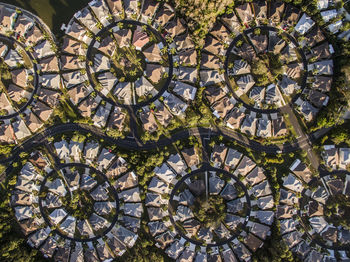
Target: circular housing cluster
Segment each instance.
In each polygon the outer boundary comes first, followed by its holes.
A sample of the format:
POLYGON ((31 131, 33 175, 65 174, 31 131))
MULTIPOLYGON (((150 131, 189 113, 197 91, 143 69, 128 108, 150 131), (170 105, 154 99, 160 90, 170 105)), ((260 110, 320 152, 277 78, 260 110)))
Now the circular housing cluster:
POLYGON ((166 90, 172 78, 172 64, 173 62, 171 54, 165 49, 167 42, 161 34, 150 26, 137 21, 129 20, 123 20, 102 29, 97 35, 98 41, 94 38, 90 44, 87 54, 87 75, 95 90, 99 90, 100 96, 105 100, 109 100, 108 97, 112 98, 112 103, 124 105, 148 104, 149 100, 166 90), (111 84, 106 86, 106 81, 111 84), (111 95, 105 96, 106 93, 111 95), (169 73, 169 65, 171 69, 169 73))
POLYGON ((0 40, 0 66, 1 70, 0 81, 0 143, 12 143, 21 140, 35 132, 43 126, 46 121, 48 121, 59 101, 59 85, 60 81, 58 60, 55 51, 56 47, 53 36, 45 24, 31 13, 6 4, 0 4, 1 17, 0 40))
POLYGON ((350 186, 349 182, 350 176, 347 171, 334 171, 330 173, 324 172, 320 178, 311 180, 312 174, 305 164, 297 159, 290 168, 293 173, 291 173, 283 179, 283 187, 280 191, 280 203, 277 209, 276 216, 279 220, 280 228, 283 239, 289 248, 300 258, 307 261, 335 261, 334 256, 340 256, 345 257, 349 255, 350 220, 348 220, 350 203, 350 186), (333 255, 328 253, 333 251, 333 255))
POLYGON ((173 259, 195 259, 200 261, 206 257, 217 261, 221 258, 228 261, 237 259, 241 260, 250 257, 252 253, 262 246, 264 241, 270 234, 270 227, 274 219, 274 201, 271 189, 263 170, 259 167, 249 158, 236 150, 222 146, 214 146, 211 158, 212 165, 200 162, 200 157, 194 148, 184 149, 181 153, 171 155, 165 164, 154 169, 155 175, 149 184, 145 202, 150 222, 148 224, 151 235, 155 237, 158 247, 165 250, 166 254, 173 259))
MULTIPOLYGON (((124 121, 126 117, 126 111, 138 115, 145 130, 151 133, 158 129, 156 118, 162 126, 168 126, 174 116, 183 115, 189 104, 195 97, 197 89, 193 85, 197 80, 197 54, 194 48, 194 43, 189 35, 182 19, 176 17, 174 10, 169 5, 159 3, 155 1, 126 1, 99 0, 90 2, 89 6, 79 11, 64 29, 66 34, 61 48, 62 54, 61 59, 65 86, 72 103, 77 106, 83 117, 91 118, 95 125, 112 129, 124 130, 124 121)), ((133 122, 135 117, 130 117, 133 122)))
POLYGON ((226 53, 225 70, 228 84, 237 98, 250 97, 243 101, 246 105, 260 109, 272 109, 284 106, 286 102, 290 101, 292 96, 301 91, 306 84, 306 77, 307 61, 305 56, 298 43, 294 37, 285 32, 281 33, 275 27, 267 26, 260 26, 247 29, 241 34, 234 38, 226 53))
POLYGON ((108 260, 123 255, 127 248, 131 248, 138 237, 137 231, 140 227, 140 220, 143 210, 138 185, 138 179, 135 173, 128 169, 127 163, 122 157, 118 157, 109 150, 100 147, 99 143, 92 140, 87 141, 73 137, 69 142, 62 140, 52 144, 52 153, 48 154, 44 151, 34 151, 21 169, 11 199, 11 204, 14 210, 16 218, 24 234, 28 236, 28 242, 31 246, 39 249, 47 257, 53 257, 58 261, 65 261, 69 257, 75 261, 89 261, 108 260))
POLYGON ((252 3, 245 3, 235 7, 232 13, 223 15, 217 21, 205 40, 201 61, 201 85, 206 87, 204 94, 215 116, 223 120, 228 128, 237 129, 249 136, 265 138, 285 136, 289 134, 282 112, 289 112, 290 106, 294 106, 299 113, 308 121, 312 121, 320 109, 328 104, 329 99, 328 94, 332 85, 333 65, 332 56, 334 52, 333 46, 327 42, 325 32, 309 16, 290 4, 278 1, 267 2, 263 1, 256 1, 252 3))

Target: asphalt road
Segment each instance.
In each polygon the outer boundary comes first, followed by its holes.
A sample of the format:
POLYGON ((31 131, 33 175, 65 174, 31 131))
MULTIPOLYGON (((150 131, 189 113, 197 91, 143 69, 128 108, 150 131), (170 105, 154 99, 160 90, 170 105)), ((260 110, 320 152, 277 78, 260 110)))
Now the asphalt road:
POLYGON ((133 150, 149 150, 169 145, 178 140, 184 139, 191 135, 196 135, 207 136, 212 135, 217 136, 221 135, 225 138, 235 140, 239 145, 247 147, 260 152, 265 152, 270 154, 283 153, 287 153, 302 149, 308 150, 310 147, 309 143, 321 137, 328 132, 332 128, 322 129, 312 134, 309 137, 305 135, 299 138, 296 142, 279 145, 263 145, 259 142, 248 139, 247 137, 240 133, 230 129, 217 127, 211 129, 207 128, 199 127, 178 131, 169 138, 163 138, 155 142, 151 141, 144 144, 140 143, 137 139, 131 138, 121 139, 117 139, 107 136, 103 130, 97 127, 86 124, 72 123, 68 123, 49 127, 26 140, 20 145, 14 148, 10 157, 0 159, 0 164, 2 164, 14 161, 21 152, 29 152, 33 147, 43 144, 49 136, 53 136, 65 132, 71 132, 78 131, 84 133, 91 133, 99 137, 112 144, 114 144, 122 148, 133 150))

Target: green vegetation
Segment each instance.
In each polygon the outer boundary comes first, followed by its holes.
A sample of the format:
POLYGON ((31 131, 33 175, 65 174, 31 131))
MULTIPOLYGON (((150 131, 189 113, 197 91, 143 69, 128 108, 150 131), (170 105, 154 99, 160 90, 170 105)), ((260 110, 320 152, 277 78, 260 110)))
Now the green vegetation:
POLYGON ((325 214, 329 222, 336 226, 336 227, 340 225, 347 229, 348 230, 350 230, 350 198, 347 196, 343 194, 338 194, 340 195, 331 195, 327 200, 325 207, 325 214))
POLYGON ((67 203, 64 203, 68 213, 81 220, 90 218, 94 211, 93 207, 94 203, 94 202, 89 192, 85 190, 84 190, 79 189, 74 191, 72 196, 71 199, 68 195, 64 198, 68 198, 67 203))
POLYGON ((133 82, 140 78, 142 76, 146 66, 145 60, 144 56, 142 52, 138 50, 137 51, 133 45, 129 47, 124 47, 120 48, 118 47, 112 58, 113 63, 112 64, 111 72, 116 74, 116 75, 120 81, 133 82))
POLYGON ((280 55, 278 54, 274 54, 271 52, 269 52, 265 54, 261 54, 252 62, 251 66, 252 74, 254 78, 258 85, 262 86, 266 86, 272 83, 275 83, 277 79, 283 72, 282 63, 280 60, 280 55))
POLYGON ((193 213, 196 218, 206 227, 208 228, 212 227, 214 228, 218 227, 224 220, 226 215, 225 209, 226 211, 226 206, 224 202, 224 199, 220 196, 208 196, 208 200, 205 196, 200 197, 202 198, 196 198, 195 202, 193 206, 193 213))

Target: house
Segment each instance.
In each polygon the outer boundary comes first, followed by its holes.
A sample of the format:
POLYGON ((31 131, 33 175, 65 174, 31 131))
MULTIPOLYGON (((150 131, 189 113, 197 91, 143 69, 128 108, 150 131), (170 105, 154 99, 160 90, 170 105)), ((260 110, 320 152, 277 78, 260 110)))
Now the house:
POLYGON ((49 191, 61 197, 63 197, 67 194, 67 190, 66 190, 64 182, 59 178, 58 178, 53 181, 47 181, 45 185, 46 186, 47 186, 49 191))
POLYGON ((295 29, 295 31, 302 35, 303 35, 308 32, 315 23, 305 12, 299 20, 294 29, 295 29))
POLYGON ((146 63, 147 62, 159 63, 162 62, 163 58, 162 57, 161 50, 157 44, 153 44, 143 50, 143 53, 146 59, 146 63))
POLYGON ((244 244, 253 252, 254 252, 258 249, 263 246, 264 243, 258 238, 253 235, 254 234, 249 233, 245 239, 244 240, 244 244))
POLYGON ((340 29, 341 29, 343 25, 342 20, 339 20, 327 26, 328 30, 333 34, 334 34, 338 33, 340 29))
POLYGON ((248 193, 253 195, 258 198, 261 197, 266 196, 272 194, 272 192, 269 184, 267 180, 264 180, 264 181, 252 187, 252 189, 249 189, 248 193))
POLYGON ((87 162, 90 163, 94 161, 98 154, 99 150, 99 144, 97 142, 91 141, 92 142, 87 142, 85 146, 84 152, 84 156, 87 162))
POLYGON ((0 125, 0 143, 13 143, 15 140, 14 130, 10 124, 6 124, 2 123, 0 125))
POLYGON ((227 154, 224 164, 231 169, 235 169, 235 168, 240 161, 242 157, 242 153, 241 153, 234 149, 230 148, 229 147, 227 154))
POLYGON ((40 60, 40 66, 41 70, 45 73, 54 72, 59 72, 58 60, 56 56, 50 56, 52 57, 47 57, 43 59, 40 60))
POLYGON ((93 47, 97 49, 106 55, 111 56, 113 56, 114 53, 116 48, 116 44, 114 40, 113 40, 111 36, 107 36, 101 40, 101 42, 96 41, 93 47))
POLYGON ((142 204, 143 203, 125 203, 123 209, 124 207, 124 214, 128 216, 139 218, 141 217, 143 211, 142 204))
POLYGON ((308 97, 310 102, 315 106, 318 108, 324 107, 327 106, 329 99, 330 98, 326 95, 320 92, 315 90, 311 90, 309 93, 308 97))
POLYGON ((260 167, 256 166, 248 173, 250 174, 246 175, 244 180, 243 183, 244 184, 246 185, 247 183, 251 186, 258 184, 263 181, 266 180, 266 176, 264 174, 264 170, 260 167))
POLYGON ((185 22, 184 20, 177 17, 176 17, 170 21, 164 28, 164 29, 166 32, 166 37, 172 39, 173 39, 177 36, 180 35, 186 31, 186 29, 183 24, 185 24, 185 22))
POLYGON ((287 95, 292 95, 295 91, 300 90, 301 87, 299 86, 297 82, 293 80, 286 75, 283 75, 282 78, 282 80, 278 82, 278 86, 281 90, 282 88, 283 93, 287 95))
POLYGON ((116 181, 115 186, 118 189, 123 190, 137 186, 138 182, 138 177, 136 176, 134 172, 128 172, 128 173, 122 176, 116 181))
POLYGON ((122 14, 124 9, 123 8, 123 4, 122 0, 105 0, 110 9, 112 14, 116 17, 117 17, 121 14, 122 14))
POLYGON ((136 81, 135 82, 135 87, 136 95, 140 97, 141 96, 149 94, 155 95, 157 92, 157 91, 151 83, 143 76, 136 81))
POLYGON ((43 124, 37 116, 31 112, 27 114, 26 114, 24 118, 24 121, 26 125, 33 134, 35 132, 43 126, 43 124))
POLYGON ((182 50, 190 50, 195 48, 194 42, 192 40, 188 32, 186 30, 186 32, 180 35, 177 35, 174 39, 173 43, 174 43, 178 52, 182 50))
MULTIPOLYGON (((109 178, 115 178, 124 173, 128 170, 128 166, 126 162, 122 157, 118 157, 116 161, 114 161, 107 171, 106 176, 109 178)), ((134 179, 134 175, 131 171, 131 173, 125 175, 124 178, 128 178, 128 182, 129 180, 130 179, 134 179)), ((114 187, 118 188, 121 181, 125 181, 121 178, 119 178, 116 183, 114 187)))
POLYGON ((213 162, 215 166, 222 166, 223 162, 224 163, 228 149, 225 146, 221 145, 214 145, 214 147, 212 151, 211 158, 211 162, 213 162))
MULTIPOLYGON (((82 74, 80 70, 78 70, 76 71, 70 72, 62 74, 62 76, 63 78, 67 89, 69 89, 75 85, 83 83, 83 82, 88 80, 88 78, 86 74, 82 74)), ((54 78, 54 76, 48 75, 50 79, 54 78)), ((59 78, 57 84, 58 82, 57 89, 59 86, 59 78)), ((56 80, 55 81, 56 83, 56 80)))
POLYGON ((195 147, 191 148, 184 149, 181 151, 183 158, 185 161, 188 167, 190 167, 193 171, 193 168, 198 166, 200 162, 199 157, 197 153, 195 147))
POLYGON ((175 12, 173 8, 169 5, 168 4, 164 4, 161 8, 159 8, 153 22, 156 25, 164 27, 167 23, 175 17, 175 12))
POLYGON ((228 113, 229 112, 234 108, 235 100, 232 98, 228 98, 226 95, 224 98, 218 101, 211 106, 214 115, 218 118, 225 118, 228 113))
POLYGON ((160 194, 164 194, 168 193, 169 189, 168 185, 157 177, 153 177, 149 185, 148 190, 155 193, 160 194))
POLYGON ((109 12, 109 11, 108 7, 104 1, 103 1, 94 0, 89 3, 89 6, 95 15, 98 19, 104 26, 108 26, 110 24, 108 20, 109 12))
POLYGON ((112 110, 110 115, 108 125, 107 127, 111 129, 116 129, 114 130, 122 131, 124 126, 124 123, 126 115, 127 114, 123 113, 119 107, 114 107, 114 110, 112 110))
POLYGON ((143 127, 147 132, 152 133, 158 130, 158 126, 155 117, 148 107, 144 107, 143 109, 144 110, 140 112, 140 119, 143 125, 143 127))
POLYGON ((302 74, 302 69, 303 71, 302 65, 297 63, 291 63, 293 64, 288 64, 284 66, 284 71, 288 78, 289 77, 295 79, 300 78, 302 74))
POLYGON ((316 75, 332 75, 333 73, 333 60, 324 60, 317 62, 308 65, 308 71, 314 71, 312 72, 316 75))
POLYGON ((264 25, 267 20, 267 9, 268 7, 266 1, 256 1, 258 2, 253 2, 253 7, 255 18, 256 23, 259 25, 264 25))
POLYGON ((34 55, 36 59, 41 59, 48 56, 55 55, 55 53, 52 49, 51 43, 47 40, 45 40, 40 42, 35 46, 33 47, 34 51, 34 55))
POLYGON ((320 14, 324 22, 327 23, 331 20, 337 17, 338 13, 339 12, 335 9, 333 9, 329 10, 321 11, 320 14))
POLYGON ((191 49, 189 50, 182 50, 178 53, 178 57, 176 58, 175 56, 175 58, 179 63, 180 65, 194 67, 197 65, 197 53, 195 49, 191 49))
MULTIPOLYGON (((61 69, 64 70, 70 70, 81 69, 85 67, 85 63, 81 61, 80 61, 78 56, 66 55, 62 55, 61 58, 61 69)), ((92 68, 91 68, 92 70, 94 69, 92 68)))
POLYGON ((339 148, 339 168, 343 169, 347 169, 347 168, 350 164, 350 148, 339 148))
POLYGON ((182 175, 183 175, 187 167, 186 164, 179 154, 172 154, 167 161, 167 163, 177 174, 182 175))
POLYGON ((30 131, 22 119, 17 119, 16 121, 12 123, 13 131, 15 135, 18 140, 24 139, 26 137, 31 135, 30 131))
POLYGON ((152 0, 150 1, 148 1, 143 4, 141 14, 141 21, 144 23, 146 23, 154 17, 157 10, 159 6, 159 2, 152 0))
POLYGON ((245 117, 246 116, 244 112, 240 111, 237 107, 235 107, 226 115, 225 119, 226 125, 230 128, 235 129, 239 129, 241 125, 243 120, 245 117))
POLYGON ((160 167, 156 167, 153 171, 155 174, 157 176, 162 180, 169 184, 174 184, 177 182, 176 178, 176 174, 172 171, 166 163, 162 163, 164 164, 160 167))
POLYGON ((147 64, 146 67, 144 74, 151 82, 156 84, 160 82, 163 78, 163 74, 169 69, 163 67, 162 65, 154 64, 147 64))
POLYGON ((201 86, 208 86, 222 82, 224 82, 225 81, 224 76, 217 71, 215 70, 201 70, 200 72, 201 86))
POLYGON ((175 86, 173 90, 177 95, 181 96, 184 100, 189 101, 190 101, 194 100, 197 90, 197 88, 191 85, 178 81, 175 82, 175 86))
POLYGON ((220 58, 214 55, 209 54, 205 53, 202 54, 201 63, 201 68, 206 69, 220 69, 222 67, 221 64, 220 58))
POLYGON ((9 100, 9 99, 4 92, 2 94, 1 92, 0 99, 0 106, 2 114, 10 114, 15 113, 15 112, 9 100))
POLYGON ((283 186, 288 189, 295 192, 301 193, 304 189, 302 183, 292 174, 290 172, 288 176, 283 178, 283 186))
POLYGON ((302 162, 298 159, 294 161, 290 167, 290 169, 294 174, 305 182, 308 183, 311 181, 312 177, 312 173, 308 167, 302 162))
MULTIPOLYGON (((311 105, 308 101, 303 101, 300 106, 299 109, 299 110, 304 117, 305 117, 306 121, 312 121, 316 116, 319 110, 311 105)), ((298 106, 298 99, 296 103, 298 106)), ((301 100, 300 97, 299 100, 301 100)))
POLYGON ((281 1, 275 1, 270 4, 269 15, 269 20, 270 24, 274 26, 278 25, 281 21, 284 12, 285 4, 285 3, 281 1))
POLYGON ((133 103, 132 88, 132 83, 128 82, 119 82, 115 87, 114 92, 115 93, 113 93, 120 102, 125 104, 128 105, 129 105, 133 103))
POLYGON ((272 119, 272 135, 273 137, 284 136, 288 134, 288 130, 287 130, 285 121, 284 121, 283 117, 278 117, 280 118, 272 119))
POLYGON ((299 18, 300 14, 300 10, 292 5, 290 4, 289 3, 286 7, 284 14, 283 19, 281 22, 282 29, 283 28, 288 28, 294 26, 297 22, 299 18))
POLYGON ((125 0, 123 1, 124 5, 124 10, 127 16, 130 17, 132 15, 137 15, 138 17, 140 10, 139 11, 138 1, 136 0, 125 0))
POLYGON ((257 53, 262 53, 266 51, 268 46, 268 39, 266 35, 262 34, 258 35, 252 35, 250 36, 250 40, 252 43, 257 53))
POLYGON ((238 87, 238 89, 236 92, 237 96, 240 96, 246 93, 254 86, 255 82, 253 77, 251 74, 247 74, 242 76, 236 80, 236 83, 238 87))
POLYGON ((155 105, 155 109, 153 112, 154 116, 155 116, 159 123, 165 127, 167 127, 173 119, 173 116, 167 108, 158 100, 157 99, 154 103, 155 105))
POLYGON ((213 27, 211 31, 210 30, 210 34, 223 43, 230 44, 233 39, 231 37, 230 32, 223 24, 217 23, 213 26, 213 27))
POLYGON ((50 117, 53 111, 50 107, 39 101, 37 101, 34 105, 32 109, 32 113, 33 111, 42 121, 46 122, 50 117))
POLYGON ((314 80, 312 83, 312 89, 314 89, 318 90, 322 92, 329 92, 331 89, 332 81, 332 77, 324 76, 316 76, 315 75, 314 80))
POLYGON ((256 165, 249 157, 245 156, 242 159, 234 172, 234 174, 238 175, 239 173, 242 176, 246 176, 256 165))
POLYGON ((232 76, 244 74, 249 74, 251 72, 251 68, 250 66, 245 60, 241 59, 242 60, 235 60, 233 66, 233 68, 229 68, 228 70, 228 74, 232 76))
POLYGON ((8 66, 8 67, 12 69, 18 67, 19 63, 21 65, 23 65, 24 62, 23 59, 19 53, 12 49, 10 49, 7 54, 5 58, 4 56, 4 61, 8 66))
POLYGON ((89 10, 88 7, 87 7, 78 12, 73 16, 87 28, 91 31, 95 33, 96 33, 99 31, 97 27, 97 21, 89 10))
POLYGON ((245 4, 238 6, 235 9, 243 25, 245 25, 247 28, 249 24, 249 23, 253 21, 254 17, 254 15, 251 7, 249 3, 245 3, 245 4))
POLYGON ((171 94, 166 91, 163 94, 164 102, 165 104, 170 110, 174 115, 180 115, 184 113, 188 106, 188 105, 178 98, 172 94, 171 94))
POLYGON ((193 83, 197 82, 197 75, 198 73, 196 68, 185 67, 181 67, 181 65, 178 70, 175 74, 177 75, 177 79, 181 81, 183 81, 193 83))
POLYGON ((68 90, 67 93, 71 102, 75 105, 79 104, 83 99, 89 96, 89 94, 93 92, 93 88, 91 86, 87 86, 83 84, 79 84, 68 90))
POLYGON ((256 53, 252 45, 247 43, 248 42, 244 42, 242 46, 240 47, 234 47, 232 51, 233 52, 235 53, 243 59, 247 61, 252 62, 255 58, 256 60, 256 53))
POLYGON ((98 104, 97 100, 98 101, 102 99, 100 97, 96 98, 89 96, 79 104, 78 109, 79 109, 82 116, 85 117, 91 117, 91 116, 96 108, 97 108, 98 104))
POLYGON ((98 107, 96 112, 92 120, 93 121, 95 126, 97 126, 101 128, 105 127, 109 115, 112 107, 112 105, 108 103, 104 104, 106 105, 102 105, 102 104, 98 107))
POLYGON ((321 42, 325 40, 326 38, 321 30, 318 26, 314 26, 305 36, 305 43, 302 44, 305 46, 307 46, 312 47, 316 45, 316 44, 321 42))
POLYGON ((133 38, 132 43, 136 48, 137 50, 141 50, 149 41, 149 37, 145 31, 139 26, 138 25, 136 29, 133 33, 133 38))
POLYGON ((111 151, 106 149, 106 148, 103 148, 99 156, 97 161, 99 166, 99 169, 107 169, 112 161, 115 157, 115 155, 110 152, 111 151))
POLYGON ((23 101, 23 99, 27 101, 28 100, 30 99, 31 95, 31 93, 24 89, 18 86, 11 84, 10 83, 7 89, 7 93, 9 97, 11 100, 16 102, 20 105, 23 101))
POLYGON ((278 36, 276 32, 269 31, 269 38, 268 51, 272 52, 275 54, 279 54, 283 49, 286 45, 286 42, 278 36))
POLYGON ((311 49, 311 54, 307 57, 310 58, 312 57, 315 61, 322 59, 325 59, 330 58, 334 51, 333 47, 327 42, 325 42, 311 49))
POLYGON ((94 55, 93 62, 93 66, 91 67, 90 68, 93 74, 94 73, 100 73, 98 72, 109 70, 111 66, 109 61, 110 61, 108 57, 99 53, 98 53, 94 55))
POLYGON ((247 115, 242 123, 241 128, 240 127, 241 131, 242 132, 250 136, 255 136, 256 131, 257 119, 254 117, 250 115, 247 115))
POLYGON ((26 87, 28 83, 28 77, 30 73, 30 71, 26 69, 18 69, 11 71, 12 80, 13 84, 14 84, 21 87, 26 87))
POLYGON ((263 137, 265 138, 267 137, 271 137, 272 131, 271 127, 272 127, 271 121, 267 119, 260 119, 258 120, 257 129, 257 134, 255 134, 259 137, 263 137))
POLYGON ((25 40, 26 45, 31 46, 33 46, 40 41, 42 41, 44 38, 43 34, 40 29, 36 26, 35 25, 28 30, 26 34, 25 40))
POLYGON ((208 101, 210 105, 211 105, 217 101, 221 100, 228 92, 227 87, 226 89, 222 88, 219 86, 209 86, 204 90, 204 94, 208 101))
POLYGON ((236 35, 240 34, 241 25, 239 20, 235 13, 233 12, 229 13, 231 14, 225 14, 220 17, 221 22, 224 24, 236 35))
POLYGON ((203 49, 210 53, 214 55, 221 56, 222 56, 225 54, 225 50, 223 45, 217 40, 213 37, 209 35, 208 35, 205 40, 205 45, 204 43, 203 49))
POLYGON ((119 27, 114 27, 113 30, 113 35, 117 43, 120 48, 127 47, 129 47, 131 42, 132 32, 131 30, 127 29, 119 29, 119 27))

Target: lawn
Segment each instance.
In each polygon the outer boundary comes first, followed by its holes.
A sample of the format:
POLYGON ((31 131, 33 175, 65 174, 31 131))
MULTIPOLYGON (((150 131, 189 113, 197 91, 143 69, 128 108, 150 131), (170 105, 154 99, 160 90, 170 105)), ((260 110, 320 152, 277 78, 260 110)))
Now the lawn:
POLYGON ((2 2, 14 5, 20 7, 29 11, 38 16, 50 27, 54 34, 58 34, 60 32, 60 28, 63 23, 67 24, 69 21, 77 11, 85 7, 92 0, 2 0, 2 2))

